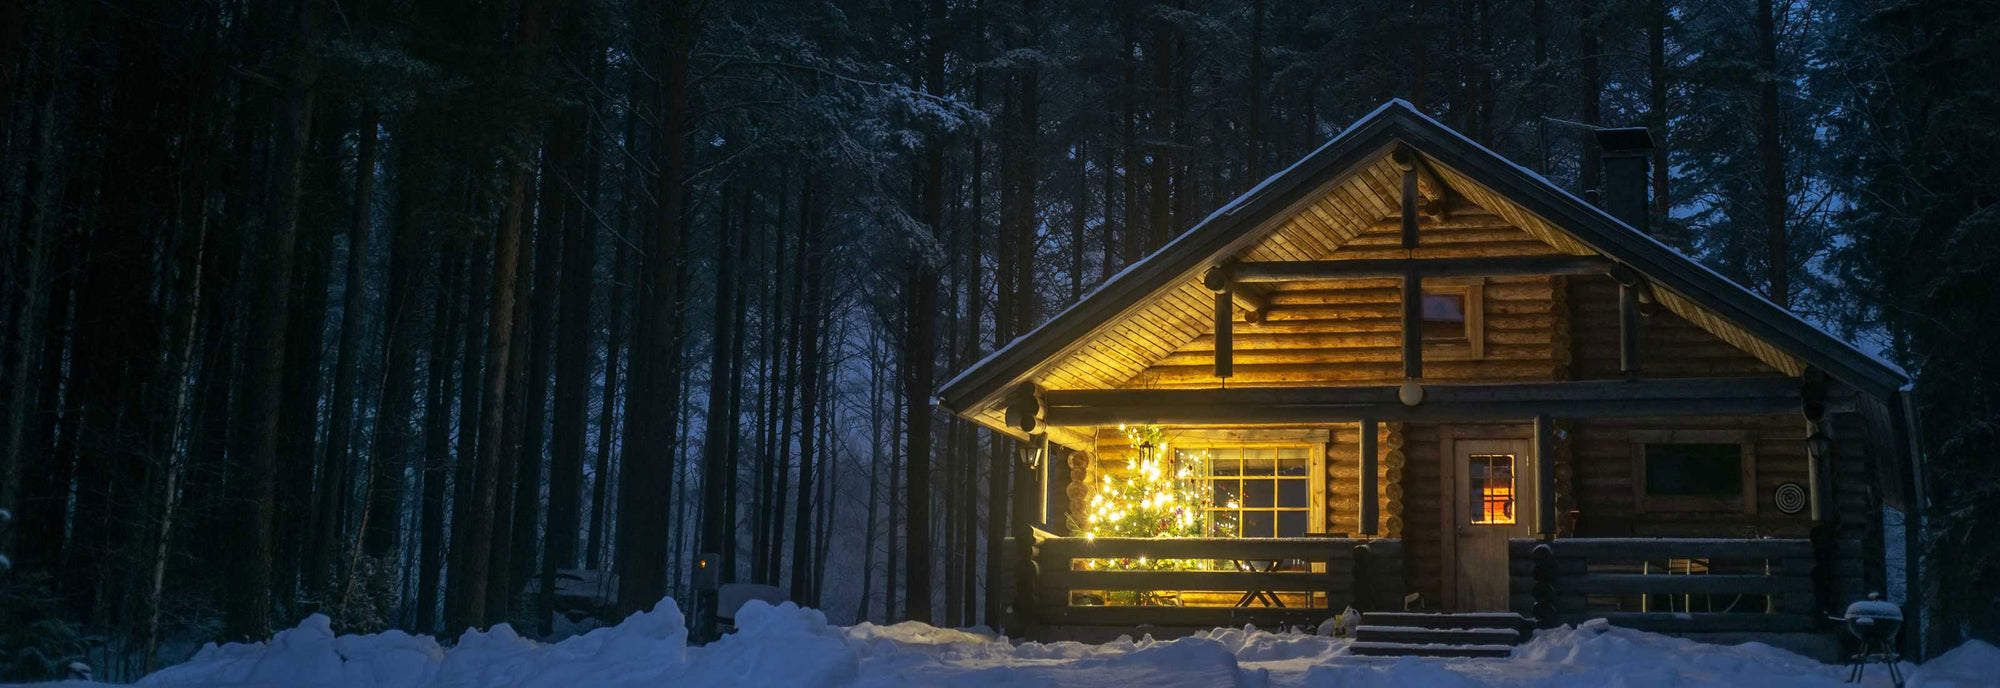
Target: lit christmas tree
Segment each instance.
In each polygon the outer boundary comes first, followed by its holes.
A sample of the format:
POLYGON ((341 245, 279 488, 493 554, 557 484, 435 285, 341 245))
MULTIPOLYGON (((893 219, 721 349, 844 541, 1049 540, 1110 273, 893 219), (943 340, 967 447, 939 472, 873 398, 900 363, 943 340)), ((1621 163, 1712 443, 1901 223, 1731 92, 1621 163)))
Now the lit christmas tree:
MULTIPOLYGON (((1206 509, 1213 503, 1209 485, 1203 478, 1210 458, 1206 450, 1178 451, 1169 446, 1163 431, 1157 426, 1121 427, 1134 451, 1125 470, 1119 476, 1102 475, 1091 495, 1084 523, 1071 525, 1088 539, 1099 537, 1165 538, 1213 536, 1233 536, 1233 532, 1206 532, 1206 509)), ((1208 560, 1168 560, 1142 558, 1085 560, 1085 568, 1140 569, 1210 569, 1208 560)))

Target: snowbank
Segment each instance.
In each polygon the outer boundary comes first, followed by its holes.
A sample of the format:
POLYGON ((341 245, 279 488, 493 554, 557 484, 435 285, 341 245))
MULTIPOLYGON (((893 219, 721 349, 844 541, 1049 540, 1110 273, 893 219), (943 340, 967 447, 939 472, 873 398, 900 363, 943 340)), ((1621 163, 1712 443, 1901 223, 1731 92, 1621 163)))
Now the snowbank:
MULTIPOLYGON (((1125 638, 1096 646, 1070 642, 1015 644, 989 633, 936 628, 921 624, 833 626, 816 610, 753 603, 738 613, 739 632, 705 647, 688 647, 681 614, 672 600, 663 600, 654 610, 552 645, 526 640, 504 625, 483 633, 469 633, 447 650, 428 637, 396 633, 337 637, 317 615, 263 643, 204 647, 192 660, 143 679, 141 686, 480 687, 565 688, 639 686, 1068 686, 1134 688, 1141 686, 1336 687, 1409 686, 1553 686, 1557 688, 1638 688, 1715 685, 1791 688, 1840 686, 1846 670, 1761 644, 1721 647, 1593 623, 1541 632, 1507 660, 1393 659, 1349 656, 1345 640, 1306 634, 1222 628, 1171 641, 1125 638)), ((1972 642, 1914 671, 1910 685, 1917 688, 1989 687, 2000 674, 2000 649, 1972 642)), ((1870 670, 1868 685, 1889 685, 1880 667, 1870 670)))

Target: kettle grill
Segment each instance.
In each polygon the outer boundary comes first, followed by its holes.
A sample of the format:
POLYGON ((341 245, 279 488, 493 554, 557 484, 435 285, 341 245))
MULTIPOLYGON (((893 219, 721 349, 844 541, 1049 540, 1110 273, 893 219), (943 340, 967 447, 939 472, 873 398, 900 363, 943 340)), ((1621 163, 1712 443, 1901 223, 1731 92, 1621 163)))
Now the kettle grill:
POLYGON ((1905 686, 1897 663, 1900 658, 1894 649, 1895 638, 1903 622, 1903 613, 1897 605, 1881 599, 1880 593, 1869 593, 1868 599, 1854 602, 1848 606, 1840 619, 1847 631, 1859 641, 1860 645, 1857 652, 1851 656, 1848 683, 1859 682, 1869 661, 1880 661, 1887 669, 1896 688, 1905 686))

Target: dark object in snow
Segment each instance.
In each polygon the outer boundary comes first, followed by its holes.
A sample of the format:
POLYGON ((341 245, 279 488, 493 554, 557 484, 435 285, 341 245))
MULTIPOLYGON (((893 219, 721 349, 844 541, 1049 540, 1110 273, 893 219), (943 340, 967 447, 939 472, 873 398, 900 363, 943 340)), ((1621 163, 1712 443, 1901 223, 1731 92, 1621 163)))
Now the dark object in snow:
POLYGON ((1869 661, 1880 661, 1886 666, 1896 688, 1903 688, 1904 682, 1896 662, 1901 658, 1894 650, 1893 641, 1903 622, 1903 613, 1897 605, 1881 600, 1881 593, 1869 593, 1868 599, 1855 602, 1848 606, 1842 620, 1847 630, 1861 642, 1860 650, 1851 657, 1849 683, 1859 682, 1869 661))
POLYGON ((720 586, 718 593, 717 616, 722 633, 733 632, 736 615, 746 603, 752 601, 762 601, 775 606, 787 601, 785 593, 775 586, 749 583, 733 583, 720 586))

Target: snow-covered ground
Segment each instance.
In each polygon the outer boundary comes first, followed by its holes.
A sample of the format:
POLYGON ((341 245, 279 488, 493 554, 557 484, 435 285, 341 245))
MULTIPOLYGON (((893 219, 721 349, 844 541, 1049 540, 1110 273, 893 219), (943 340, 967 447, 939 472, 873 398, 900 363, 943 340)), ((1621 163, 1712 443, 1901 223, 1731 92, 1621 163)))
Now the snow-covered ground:
MULTIPOLYGON (((622 623, 548 645, 521 638, 506 626, 468 635, 447 651, 429 637, 394 632, 361 636, 334 636, 324 617, 315 617, 263 644, 207 646, 189 661, 148 676, 141 686, 462 687, 583 688, 589 686, 1091 686, 1130 688, 1161 686, 1241 687, 1534 686, 1605 688, 1728 685, 1780 688, 1841 685, 1846 670, 1763 645, 1714 646, 1594 623, 1542 632, 1505 660, 1385 659, 1346 655, 1346 640, 1303 634, 1224 628, 1173 641, 1123 640, 1101 645, 1014 643, 989 635, 917 624, 832 626, 815 610, 752 603, 739 614, 740 632, 704 647, 688 647, 681 615, 669 599, 653 611, 634 615, 622 623)), ((2000 648, 1973 642, 1919 667, 1906 667, 1914 688, 2000 686, 2000 648)), ((1867 686, 1889 685, 1879 665, 1871 669, 1867 686)))

